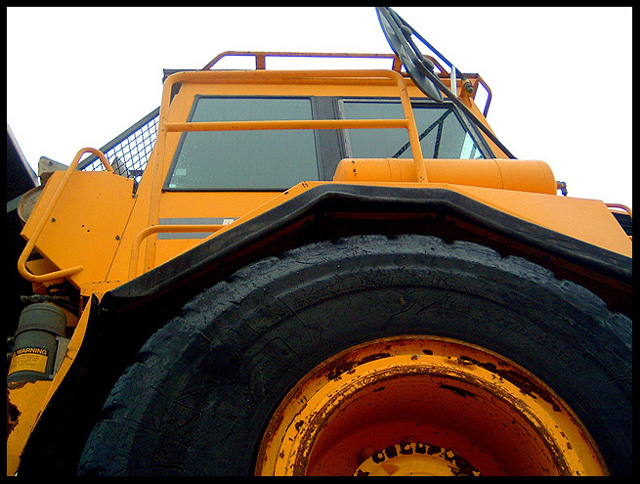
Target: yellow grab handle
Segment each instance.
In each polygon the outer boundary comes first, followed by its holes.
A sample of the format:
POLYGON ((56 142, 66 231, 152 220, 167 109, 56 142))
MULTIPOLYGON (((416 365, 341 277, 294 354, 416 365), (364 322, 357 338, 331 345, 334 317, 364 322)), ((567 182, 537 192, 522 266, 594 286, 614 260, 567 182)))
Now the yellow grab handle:
POLYGON ((35 227, 33 235, 28 241, 19 258, 17 264, 18 271, 23 278, 32 282, 44 282, 62 278, 74 274, 83 270, 83 266, 77 266, 70 268, 52 272, 47 274, 37 275, 33 274, 27 270, 26 265, 27 260, 34 248, 38 239, 42 232, 51 214, 62 194, 73 172, 76 168, 82 155, 87 152, 94 154, 100 159, 107 171, 113 173, 113 169, 103 153, 99 150, 86 147, 79 150, 66 172, 52 199, 35 227))

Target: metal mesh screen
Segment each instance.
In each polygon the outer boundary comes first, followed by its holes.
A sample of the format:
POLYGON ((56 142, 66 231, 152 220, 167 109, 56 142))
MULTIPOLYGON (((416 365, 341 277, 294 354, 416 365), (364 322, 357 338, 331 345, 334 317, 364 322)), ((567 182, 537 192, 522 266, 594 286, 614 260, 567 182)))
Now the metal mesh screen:
MULTIPOLYGON (((154 146, 157 137, 159 117, 159 108, 157 108, 104 146, 100 149, 105 155, 113 168, 115 173, 139 181, 141 176, 145 169, 154 146)), ((105 169, 99 159, 93 154, 79 161, 78 170, 100 171, 105 169)))

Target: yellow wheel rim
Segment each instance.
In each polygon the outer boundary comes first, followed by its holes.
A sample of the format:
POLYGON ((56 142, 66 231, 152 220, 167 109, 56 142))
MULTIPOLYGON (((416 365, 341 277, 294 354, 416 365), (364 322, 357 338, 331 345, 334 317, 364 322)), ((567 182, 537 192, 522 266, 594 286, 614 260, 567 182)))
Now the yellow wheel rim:
POLYGON ((551 389, 525 369, 489 350, 451 339, 421 336, 407 336, 380 339, 350 348, 321 363, 296 384, 275 411, 265 431, 256 462, 256 475, 606 475, 606 467, 589 434, 571 410, 551 389))

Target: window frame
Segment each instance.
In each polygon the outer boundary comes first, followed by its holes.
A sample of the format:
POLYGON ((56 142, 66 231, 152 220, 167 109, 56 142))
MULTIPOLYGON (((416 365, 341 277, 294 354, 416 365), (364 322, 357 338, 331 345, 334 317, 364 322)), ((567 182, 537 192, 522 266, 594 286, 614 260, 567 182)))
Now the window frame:
MULTIPOLYGON (((309 99, 311 106, 311 120, 330 119, 345 119, 344 102, 362 102, 366 103, 391 102, 401 105, 400 99, 393 97, 337 96, 315 96, 305 95, 301 96, 287 95, 282 96, 264 95, 210 95, 196 94, 190 108, 187 118, 187 123, 192 121, 198 101, 203 98, 250 98, 273 99, 309 99)), ((340 160, 353 157, 348 134, 348 129, 313 129, 315 148, 317 176, 319 181, 330 181, 340 160)), ((464 130, 469 134, 480 152, 487 159, 496 157, 476 126, 468 120, 462 111, 450 100, 435 101, 427 99, 411 99, 412 109, 433 106, 445 106, 452 111, 464 130)), ((180 136, 162 187, 162 192, 283 192, 291 186, 275 188, 178 188, 169 186, 188 132, 183 132, 180 136)), ((310 179, 301 181, 315 181, 310 179)))
MULTIPOLYGON (((437 101, 426 99, 411 99, 412 110, 415 111, 416 107, 431 106, 446 106, 446 109, 451 110, 464 130, 471 135, 471 137, 485 159, 495 158, 495 155, 486 141, 478 129, 451 100, 445 99, 441 101, 437 101)), ((379 103, 390 102, 400 104, 399 98, 387 97, 370 98, 358 96, 341 96, 343 97, 336 97, 339 119, 346 119, 344 107, 344 101, 351 102, 379 103)), ((354 158, 353 151, 350 143, 350 139, 345 129, 342 134, 344 154, 346 158, 354 158)), ((419 137, 421 133, 420 127, 416 125, 419 137)), ((407 142, 409 142, 409 138, 407 133, 407 142)), ((431 159, 425 156, 425 160, 431 159)))
MULTIPOLYGON (((179 188, 170 186, 170 182, 174 173, 180 154, 186 139, 187 132, 181 132, 180 138, 172 156, 171 162, 163 183, 162 192, 282 192, 292 187, 288 186, 280 188, 220 188, 216 187, 206 188, 179 188)), ((192 122, 197 104, 200 99, 294 99, 305 99, 310 101, 311 111, 311 120, 317 119, 315 109, 313 96, 298 96, 286 95, 282 96, 260 95, 219 95, 195 94, 187 118, 187 122, 192 122)), ((322 172, 321 174, 320 150, 318 132, 324 130, 312 130, 314 136, 316 163, 317 180, 321 180, 322 172)), ((310 179, 301 181, 315 181, 310 179)))

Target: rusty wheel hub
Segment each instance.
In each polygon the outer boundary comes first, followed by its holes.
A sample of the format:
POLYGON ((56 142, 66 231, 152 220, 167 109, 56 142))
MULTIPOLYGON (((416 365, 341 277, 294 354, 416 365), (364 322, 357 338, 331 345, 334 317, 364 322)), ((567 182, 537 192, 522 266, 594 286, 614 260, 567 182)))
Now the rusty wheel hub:
POLYGON ((607 472, 596 448, 586 430, 567 406, 550 388, 523 368, 492 352, 476 346, 445 338, 408 336, 381 339, 350 348, 318 365, 289 392, 275 412, 263 437, 256 464, 256 473, 264 475, 353 475, 359 472, 386 475, 593 475, 607 472))
POLYGON ((387 447, 382 451, 374 453, 360 464, 355 473, 356 476, 477 476, 481 475, 470 463, 453 451, 436 446, 420 443, 405 443, 387 447))

